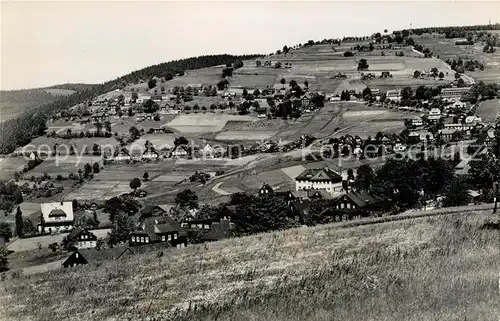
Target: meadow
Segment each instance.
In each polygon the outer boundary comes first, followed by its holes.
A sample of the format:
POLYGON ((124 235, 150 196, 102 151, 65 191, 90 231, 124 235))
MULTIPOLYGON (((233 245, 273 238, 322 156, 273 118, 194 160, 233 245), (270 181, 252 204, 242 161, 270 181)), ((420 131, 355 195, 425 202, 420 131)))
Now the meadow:
POLYGON ((2 283, 3 291, 0 295, 0 305, 7 308, 0 310, 0 320, 145 320, 285 320, 289 321, 356 320, 495 320, 500 312, 498 285, 498 263, 500 235, 497 230, 483 229, 484 223, 493 217, 489 211, 465 212, 433 217, 437 213, 426 213, 427 217, 393 221, 391 217, 363 221, 361 226, 347 222, 308 228, 304 227, 193 246, 180 250, 162 250, 167 253, 160 258, 155 252, 134 255, 115 261, 97 262, 88 266, 13 277, 8 275, 2 283))
POLYGON ((494 124, 496 119, 500 112, 500 100, 498 99, 494 99, 492 100, 488 100, 480 102, 476 110, 476 114, 480 117, 481 117, 483 122, 487 124, 494 124))

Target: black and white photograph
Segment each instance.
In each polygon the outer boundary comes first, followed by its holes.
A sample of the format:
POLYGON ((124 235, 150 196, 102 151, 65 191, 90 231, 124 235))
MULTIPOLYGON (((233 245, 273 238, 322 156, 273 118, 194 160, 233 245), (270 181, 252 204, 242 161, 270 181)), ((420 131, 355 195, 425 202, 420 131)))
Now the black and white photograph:
POLYGON ((500 321, 500 55, 500 1, 471 0, 194 1, 82 0, 50 1, 0 0, 0 321, 500 321))

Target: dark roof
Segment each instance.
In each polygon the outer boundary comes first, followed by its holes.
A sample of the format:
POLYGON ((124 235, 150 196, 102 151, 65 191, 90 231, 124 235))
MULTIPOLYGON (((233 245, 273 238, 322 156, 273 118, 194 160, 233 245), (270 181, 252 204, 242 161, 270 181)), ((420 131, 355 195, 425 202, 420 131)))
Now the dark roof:
POLYGON ((147 205, 141 210, 141 214, 146 215, 151 215, 158 211, 162 213, 168 213, 163 208, 157 205, 147 205))
POLYGON ((265 190, 270 190, 271 192, 275 191, 273 189, 269 184, 265 183, 261 186, 260 190, 267 189, 265 190))
POLYGON ((165 217, 149 217, 145 218, 139 223, 131 234, 135 234, 148 235, 151 241, 152 242, 161 240, 161 235, 164 234, 174 232, 179 232, 179 235, 182 230, 181 226, 176 221, 169 217, 163 216, 165 217))
POLYGON ((327 167, 322 168, 308 169, 307 169, 295 178, 296 180, 319 181, 331 181, 335 183, 337 182, 341 182, 342 181, 342 177, 337 173, 331 169, 327 167))
POLYGON ((76 227, 69 233, 68 238, 70 239, 74 239, 78 238, 81 234, 85 234, 89 236, 88 240, 92 241, 93 240, 97 240, 97 237, 91 232, 80 227, 76 227))
POLYGON ((0 236, 0 247, 4 247, 6 242, 5 241, 4 237, 0 236))
POLYGON ((67 216, 65 212, 63 210, 59 209, 54 209, 49 213, 49 217, 63 217, 67 216))
POLYGON ((380 201, 365 191, 361 191, 359 192, 351 192, 346 194, 345 197, 349 198, 352 202, 354 202, 357 206, 361 208, 365 207, 369 205, 377 204, 380 201))
POLYGON ((307 194, 309 198, 313 197, 317 193, 320 198, 328 200, 333 199, 332 195, 326 190, 324 189, 315 189, 317 190, 311 189, 312 190, 307 190, 307 194))
POLYGON ((107 260, 113 260, 118 259, 126 253, 134 253, 133 250, 128 247, 113 247, 113 248, 101 250, 91 249, 78 249, 73 252, 63 263, 63 265, 67 265, 66 264, 76 260, 82 263, 86 263, 84 262, 90 263, 107 260), (84 260, 80 259, 81 258, 76 259, 75 253, 79 253, 84 260))
POLYGON ((203 240, 208 241, 215 241, 231 237, 233 236, 233 225, 230 221, 226 220, 223 220, 219 222, 214 222, 211 226, 209 231, 204 235, 200 238, 203 240))

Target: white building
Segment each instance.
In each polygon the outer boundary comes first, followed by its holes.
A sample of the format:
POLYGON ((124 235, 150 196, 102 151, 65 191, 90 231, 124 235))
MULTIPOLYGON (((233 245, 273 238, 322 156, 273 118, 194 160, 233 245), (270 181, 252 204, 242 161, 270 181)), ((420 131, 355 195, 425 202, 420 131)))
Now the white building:
POLYGON ((398 90, 388 90, 386 93, 386 99, 387 99, 391 101, 395 101, 399 102, 401 99, 401 90, 397 89, 398 90))
POLYGON ((303 172, 295 178, 296 186, 297 191, 303 190, 318 189, 324 189, 332 194, 342 192, 342 176, 328 167, 323 167, 325 168, 308 169, 303 172))
POLYGON ((75 228, 70 234, 70 238, 74 240, 76 248, 81 249, 95 248, 97 244, 97 237, 92 233, 90 231, 79 228, 75 228))
POLYGON ((119 152, 114 158, 114 160, 119 161, 130 161, 131 157, 129 151, 126 149, 124 148, 119 151, 119 152))
POLYGON ((444 98, 459 98, 469 93, 471 88, 472 87, 456 87, 454 88, 445 88, 441 89, 441 97, 444 98))
POLYGON ((143 153, 142 158, 142 159, 146 159, 153 160, 158 159, 159 155, 155 150, 147 150, 143 153))
POLYGON ((438 108, 432 108, 429 112, 429 116, 441 116, 441 110, 438 108))
POLYGON ((412 119, 412 125, 415 126, 423 126, 424 124, 422 118, 417 116, 412 119))
POLYGON ((73 224, 74 220, 72 202, 55 202, 51 203, 41 203, 41 222, 38 226, 38 233, 47 233, 69 231, 73 228, 73 224))

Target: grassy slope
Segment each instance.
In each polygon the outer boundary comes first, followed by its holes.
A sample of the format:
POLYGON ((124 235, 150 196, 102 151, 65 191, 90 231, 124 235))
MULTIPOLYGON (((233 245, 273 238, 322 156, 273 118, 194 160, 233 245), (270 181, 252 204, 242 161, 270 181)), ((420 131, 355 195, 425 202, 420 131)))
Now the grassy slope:
POLYGON ((258 235, 171 251, 158 259, 154 253, 136 255, 123 261, 106 262, 100 265, 52 272, 2 281, 5 292, 0 292, 0 305, 8 308, 0 313, 0 319, 13 320, 143 320, 147 315, 162 320, 334 320, 494 320, 500 313, 500 295, 498 291, 498 280, 500 232, 493 230, 483 230, 479 228, 491 213, 487 211, 456 214, 340 229, 335 225, 293 229, 288 231, 258 235))

